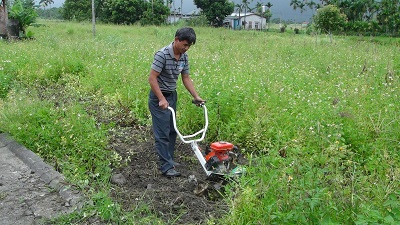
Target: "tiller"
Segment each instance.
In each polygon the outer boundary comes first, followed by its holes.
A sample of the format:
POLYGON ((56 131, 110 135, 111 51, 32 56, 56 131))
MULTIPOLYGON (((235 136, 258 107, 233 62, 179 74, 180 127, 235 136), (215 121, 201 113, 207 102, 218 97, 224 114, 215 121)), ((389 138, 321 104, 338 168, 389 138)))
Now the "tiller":
POLYGON ((205 121, 204 128, 197 132, 193 134, 189 135, 182 135, 179 131, 176 124, 176 117, 174 109, 170 107, 168 107, 172 114, 174 128, 182 142, 191 144, 192 149, 203 168, 208 178, 209 177, 214 177, 215 174, 218 177, 230 178, 234 177, 239 176, 244 173, 245 169, 240 165, 236 163, 239 157, 238 148, 234 145, 228 142, 221 141, 212 143, 206 147, 205 151, 202 151, 197 143, 204 140, 205 136, 208 126, 208 118, 207 109, 204 103, 200 103, 192 102, 204 109, 204 113, 205 121))

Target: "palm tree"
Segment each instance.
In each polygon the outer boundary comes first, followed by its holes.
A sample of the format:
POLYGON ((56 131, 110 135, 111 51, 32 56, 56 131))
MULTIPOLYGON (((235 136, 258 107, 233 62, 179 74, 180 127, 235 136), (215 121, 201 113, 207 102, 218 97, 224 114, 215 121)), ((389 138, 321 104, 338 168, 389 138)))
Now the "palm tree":
MULTIPOLYGON (((270 28, 270 24, 269 23, 271 16, 270 8, 273 6, 269 1, 265 6, 261 4, 263 3, 261 2, 257 2, 256 5, 257 6, 253 9, 256 9, 257 14, 258 14, 263 18, 265 18, 268 22, 268 29, 270 28), (269 8, 267 9, 269 10, 265 10, 264 6, 265 7, 269 8)), ((262 23, 261 25, 261 30, 262 28, 262 23)))
MULTIPOLYGON (((293 10, 296 11, 299 6, 301 2, 298 0, 291 0, 290 5, 291 7, 292 5, 293 10)), ((295 15, 295 22, 294 20, 295 24, 295 29, 296 27, 296 22, 297 24, 296 17, 295 15)))
POLYGON ((240 19, 241 21, 241 17, 240 13, 241 13, 243 9, 243 5, 241 4, 237 4, 234 6, 238 8, 237 9, 236 11, 239 13, 238 20, 238 24, 239 30, 241 28, 241 24, 240 19))
POLYGON ((260 13, 261 12, 262 4, 261 2, 257 2, 256 5, 255 9, 257 9, 257 13, 260 13))
MULTIPOLYGON (((291 6, 292 6, 295 11, 299 8, 300 10, 301 15, 305 10, 305 6, 310 6, 311 3, 306 2, 308 1, 302 0, 303 1, 297 0, 291 0, 290 5, 291 6)), ((295 27, 296 29, 297 22, 295 18, 295 27)))
POLYGON ((261 17, 261 22, 260 29, 261 31, 263 27, 261 26, 263 26, 262 22, 264 17, 264 14, 262 8, 263 10, 263 6, 261 2, 257 2, 256 5, 257 6, 253 9, 256 9, 256 13, 261 17))
MULTIPOLYGON (((247 0, 242 0, 242 8, 243 6, 245 10, 244 25, 246 29, 246 23, 247 9, 249 9, 249 4, 251 3, 247 0)), ((249 0, 252 1, 254 0, 249 0)))
POLYGON ((39 4, 41 5, 45 5, 43 6, 46 7, 51 4, 54 4, 54 1, 52 0, 40 0, 39 4))
POLYGON ((271 2, 267 2, 267 4, 265 5, 268 9, 269 15, 270 13, 268 20, 268 31, 270 27, 270 21, 271 17, 272 13, 271 15, 271 10, 270 10, 273 5, 271 2))
POLYGON ((270 3, 272 2, 268 2, 265 6, 269 9, 274 5, 270 3))

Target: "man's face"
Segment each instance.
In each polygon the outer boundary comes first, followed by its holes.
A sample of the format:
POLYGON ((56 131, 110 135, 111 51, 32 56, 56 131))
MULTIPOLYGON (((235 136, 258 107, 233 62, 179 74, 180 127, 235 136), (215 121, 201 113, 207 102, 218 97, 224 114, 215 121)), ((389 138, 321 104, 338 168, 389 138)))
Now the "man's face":
POLYGON ((175 43, 174 41, 175 49, 179 52, 175 52, 181 54, 182 54, 186 52, 191 46, 191 44, 189 44, 187 40, 180 41, 178 38, 175 38, 175 43))

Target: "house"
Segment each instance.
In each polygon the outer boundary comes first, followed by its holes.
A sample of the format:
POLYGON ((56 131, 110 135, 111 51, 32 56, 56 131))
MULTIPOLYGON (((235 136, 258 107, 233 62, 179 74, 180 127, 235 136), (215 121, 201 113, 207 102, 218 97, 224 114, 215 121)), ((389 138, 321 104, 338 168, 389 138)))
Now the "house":
POLYGON ((261 30, 266 29, 267 22, 266 19, 260 16, 255 13, 250 12, 248 13, 233 13, 225 18, 224 21, 225 26, 232 29, 240 29, 257 30, 261 30))
POLYGON ((200 10, 198 9, 196 9, 189 12, 185 13, 184 13, 173 11, 170 12, 170 14, 167 19, 167 23, 171 24, 176 23, 180 20, 187 20, 200 15, 200 10))

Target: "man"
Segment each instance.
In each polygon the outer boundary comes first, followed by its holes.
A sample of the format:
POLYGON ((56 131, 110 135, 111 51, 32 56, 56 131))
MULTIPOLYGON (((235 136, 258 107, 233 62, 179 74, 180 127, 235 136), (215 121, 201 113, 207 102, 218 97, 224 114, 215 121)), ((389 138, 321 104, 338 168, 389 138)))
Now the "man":
POLYGON ((153 129, 155 141, 155 146, 160 162, 160 169, 163 175, 169 177, 176 177, 182 174, 174 169, 179 164, 174 161, 174 151, 177 134, 173 126, 171 111, 167 109, 169 106, 176 110, 177 98, 176 86, 180 73, 185 87, 193 97, 195 102, 204 104, 204 100, 200 98, 195 89, 189 74, 189 67, 188 56, 186 52, 196 41, 196 35, 193 29, 189 27, 177 29, 174 41, 169 45, 156 52, 151 68, 149 78, 149 82, 151 89, 148 102, 149 107, 152 117, 153 129))

